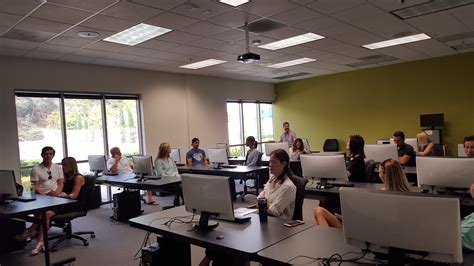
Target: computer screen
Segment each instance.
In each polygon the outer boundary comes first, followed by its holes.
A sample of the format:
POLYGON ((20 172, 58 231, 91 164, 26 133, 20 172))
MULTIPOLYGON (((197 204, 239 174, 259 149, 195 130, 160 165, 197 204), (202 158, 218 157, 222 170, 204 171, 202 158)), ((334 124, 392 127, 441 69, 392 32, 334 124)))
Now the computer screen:
POLYGON ((416 154, 418 154, 419 153, 418 144, 417 138, 406 138, 404 142, 407 144, 411 145, 413 148, 416 154))
POLYGON ((212 164, 228 164, 228 162, 227 151, 224 149, 215 149, 211 148, 207 150, 207 153, 209 161, 212 164))
POLYGON ((172 160, 176 163, 181 163, 180 153, 180 149, 178 148, 171 148, 170 156, 172 160))
POLYGON ((227 153, 228 156, 230 156, 229 152, 229 148, 227 143, 216 143, 216 148, 221 149, 225 149, 227 153))
POLYGON ((320 154, 316 155, 301 155, 300 158, 303 176, 308 179, 312 180, 314 183, 314 179, 320 179, 320 184, 328 180, 326 179, 339 179, 348 180, 346 168, 345 160, 343 155, 323 155, 320 154))
POLYGON ((404 259, 405 255, 413 256, 417 258, 423 257, 428 260, 452 263, 459 263, 463 262, 461 239, 459 200, 458 198, 443 196, 436 196, 429 194, 393 192, 346 188, 340 188, 340 195, 341 207, 343 218, 343 230, 346 243, 355 246, 366 249, 369 242, 368 250, 386 253, 399 254, 398 259, 404 259), (411 255, 412 251, 417 251, 415 255, 411 255))
POLYGON ((469 188, 472 183, 474 183, 474 158, 461 158, 433 157, 416 157, 416 165, 418 185, 420 187, 424 185, 449 188, 460 188, 462 189, 469 188))
POLYGON ((105 155, 88 155, 88 159, 89 167, 91 172, 95 172, 96 174, 102 172, 107 171, 105 155))
POLYGON ((11 198, 15 198, 19 196, 17 193, 16 186, 16 182, 14 172, 13 170, 0 170, 0 195, 6 195, 6 196, 11 198))
POLYGON ((461 157, 467 157, 466 152, 465 154, 464 144, 458 144, 457 146, 458 152, 458 156, 461 157))
POLYGON ((154 175, 154 169, 153 167, 152 156, 145 155, 143 156, 132 156, 134 171, 137 175, 142 177, 142 178, 146 175, 154 175))
POLYGON ((216 227, 216 224, 212 225, 209 224, 209 217, 217 217, 226 220, 234 220, 233 204, 230 184, 231 180, 229 177, 221 176, 202 175, 190 174, 183 174, 181 178, 182 182, 183 197, 185 203, 185 207, 188 212, 200 214, 201 215, 198 229, 203 230, 208 230, 216 227))
POLYGON ((270 156, 271 152, 275 151, 273 150, 281 149, 285 150, 288 154, 289 153, 289 149, 288 144, 287 142, 279 142, 277 143, 265 143, 265 154, 266 156, 270 156))
POLYGON ((366 160, 373 160, 376 162, 382 162, 387 159, 393 159, 398 161, 399 160, 397 146, 394 144, 366 144, 364 147, 364 152, 366 156, 366 160))
POLYGON ((424 114, 420 115, 420 127, 429 127, 444 126, 444 114, 440 113, 442 114, 424 114))
POLYGON ((309 142, 307 138, 302 138, 302 141, 305 149, 309 151, 311 151, 311 148, 309 142))

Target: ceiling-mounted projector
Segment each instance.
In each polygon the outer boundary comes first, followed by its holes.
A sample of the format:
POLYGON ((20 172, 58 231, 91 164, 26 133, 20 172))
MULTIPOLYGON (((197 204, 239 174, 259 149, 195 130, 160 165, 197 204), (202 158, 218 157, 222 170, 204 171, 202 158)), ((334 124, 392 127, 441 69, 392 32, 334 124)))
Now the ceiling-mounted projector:
POLYGON ((238 56, 237 59, 239 62, 246 63, 252 63, 256 61, 260 60, 260 55, 253 53, 250 52, 249 43, 249 37, 248 24, 246 21, 245 26, 246 44, 246 53, 243 54, 238 56))
POLYGON ((245 63, 252 63, 256 61, 260 60, 260 55, 253 53, 249 52, 238 56, 237 60, 240 62, 245 63))

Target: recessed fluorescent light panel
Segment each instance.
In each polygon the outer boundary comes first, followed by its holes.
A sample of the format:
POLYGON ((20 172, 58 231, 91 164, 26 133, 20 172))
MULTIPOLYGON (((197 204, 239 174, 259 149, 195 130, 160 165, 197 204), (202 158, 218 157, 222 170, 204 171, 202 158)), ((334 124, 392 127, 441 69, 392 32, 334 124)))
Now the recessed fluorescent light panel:
POLYGON ((235 7, 239 6, 248 2, 250 2, 250 0, 219 0, 219 2, 227 4, 235 7))
POLYGON ((365 45, 361 46, 372 50, 382 48, 398 45, 414 42, 429 39, 431 39, 431 37, 423 33, 419 34, 403 37, 389 40, 370 44, 365 45))
POLYGON ((312 62, 316 61, 316 59, 308 58, 299 58, 301 59, 297 59, 280 63, 276 64, 269 65, 268 67, 275 68, 282 68, 297 65, 312 62))
POLYGON ((258 46, 260 48, 271 50, 276 50, 301 44, 314 41, 325 38, 326 37, 317 34, 311 33, 307 33, 300 35, 296 36, 266 44, 258 46))
POLYGON ((124 30, 102 40, 109 42, 117 43, 125 45, 133 46, 141 43, 161 35, 171 31, 171 29, 164 28, 146 24, 142 23, 125 30, 124 30))
POLYGON ((215 65, 221 64, 227 62, 227 61, 218 60, 214 59, 207 59, 209 60, 205 60, 189 64, 185 65, 179 66, 179 68, 194 69, 198 69, 215 65))

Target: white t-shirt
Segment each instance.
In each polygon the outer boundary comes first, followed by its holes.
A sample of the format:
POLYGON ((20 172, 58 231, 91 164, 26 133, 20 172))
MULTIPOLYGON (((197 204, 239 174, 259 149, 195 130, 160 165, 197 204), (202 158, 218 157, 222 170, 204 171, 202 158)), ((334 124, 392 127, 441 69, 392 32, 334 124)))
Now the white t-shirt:
POLYGON ((58 185, 58 179, 64 179, 62 168, 58 165, 54 163, 51 165, 49 170, 42 164, 37 165, 33 168, 31 172, 30 179, 33 182, 37 182, 37 190, 42 193, 45 194, 56 190, 58 185), (50 171, 52 179, 49 179, 50 174, 48 172, 50 171))
MULTIPOLYGON (((122 157, 120 161, 117 166, 117 172, 120 176, 120 174, 124 174, 131 173, 132 171, 132 163, 126 157, 122 157)), ((107 162, 107 169, 110 171, 115 162, 115 160, 114 158, 110 158, 107 162)))
POLYGON ((268 210, 270 214, 283 220, 291 220, 292 218, 295 206, 296 191, 296 187, 293 183, 286 175, 283 184, 277 183, 272 183, 271 179, 265 184, 264 189, 257 198, 266 198, 270 206, 268 210))

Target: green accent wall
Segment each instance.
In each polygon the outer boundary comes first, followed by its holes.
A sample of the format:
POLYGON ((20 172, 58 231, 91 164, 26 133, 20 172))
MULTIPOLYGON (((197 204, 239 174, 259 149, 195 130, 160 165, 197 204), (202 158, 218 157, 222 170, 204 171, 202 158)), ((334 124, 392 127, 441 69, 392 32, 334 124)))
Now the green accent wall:
POLYGON ((325 139, 330 138, 338 138, 341 150, 345 150, 349 135, 358 134, 363 136, 367 144, 373 144, 378 139, 388 139, 396 129, 404 131, 407 138, 414 137, 420 131, 419 114, 445 113, 445 125, 442 132, 444 144, 448 145, 451 155, 457 155, 457 144, 462 142, 465 135, 474 135, 474 53, 464 54, 378 67, 275 84, 275 101, 274 108, 275 136, 280 136, 282 129, 282 122, 290 121, 290 128, 296 132, 298 137, 307 137, 313 150, 321 150, 325 139))

